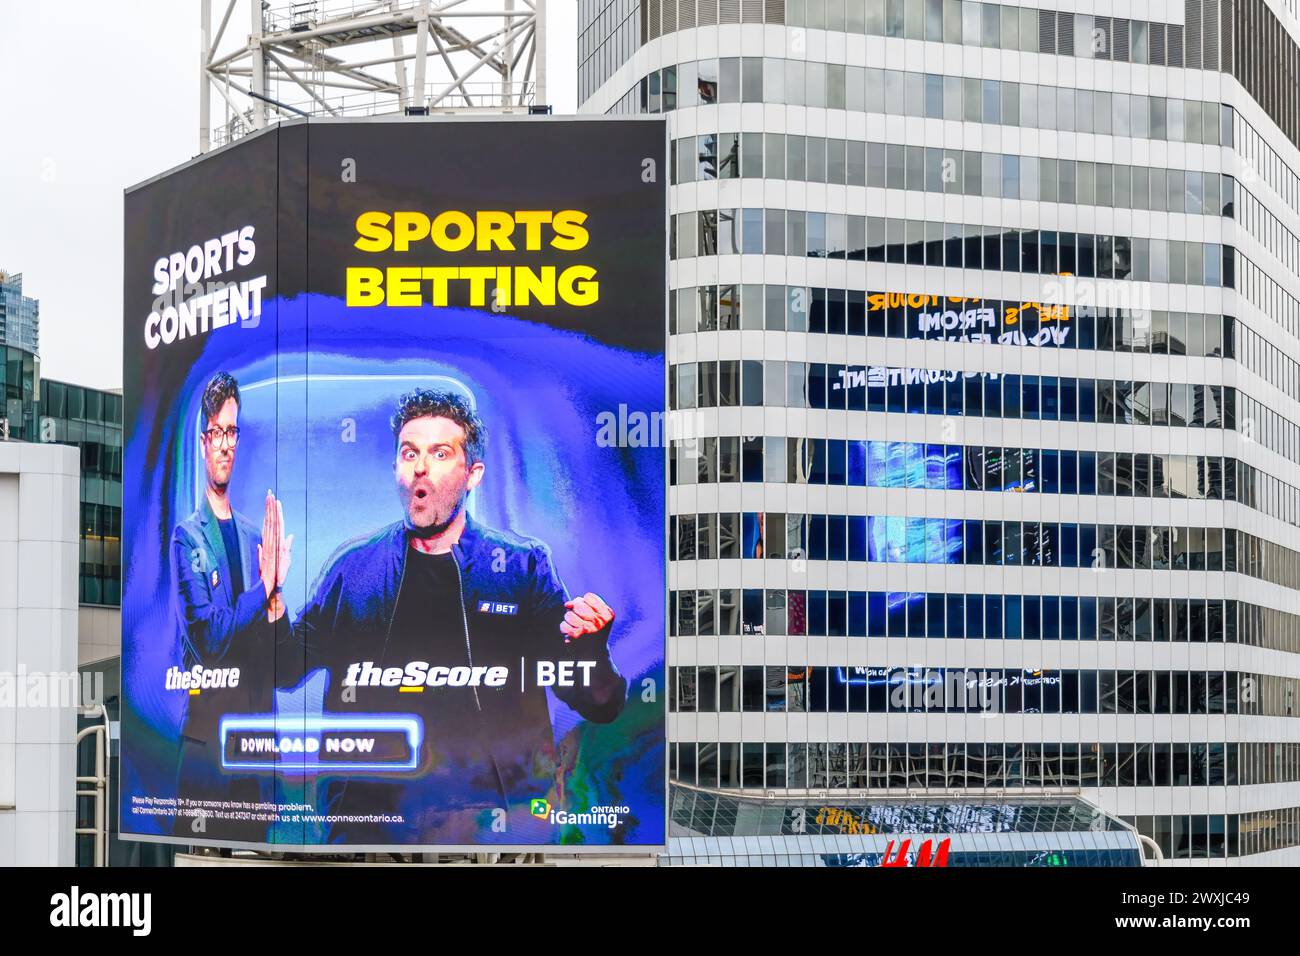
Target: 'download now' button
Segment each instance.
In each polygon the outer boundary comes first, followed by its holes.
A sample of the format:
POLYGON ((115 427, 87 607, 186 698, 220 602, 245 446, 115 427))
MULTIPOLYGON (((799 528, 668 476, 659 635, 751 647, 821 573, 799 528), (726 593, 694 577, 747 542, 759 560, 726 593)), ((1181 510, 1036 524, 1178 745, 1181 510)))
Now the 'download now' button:
POLYGON ((420 719, 413 715, 326 715, 314 718, 277 719, 273 717, 231 715, 221 719, 222 767, 229 770, 259 770, 313 773, 325 771, 404 771, 414 769, 417 763, 423 729, 420 719))

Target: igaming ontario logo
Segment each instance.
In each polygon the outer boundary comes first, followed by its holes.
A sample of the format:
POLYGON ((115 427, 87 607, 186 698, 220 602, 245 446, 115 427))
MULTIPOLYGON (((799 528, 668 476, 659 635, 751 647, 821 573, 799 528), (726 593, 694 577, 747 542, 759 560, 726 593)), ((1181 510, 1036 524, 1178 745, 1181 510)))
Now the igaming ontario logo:
POLYGON ((553 809, 545 798, 533 798, 530 804, 530 811, 533 816, 546 820, 553 825, 590 826, 596 825, 605 826, 613 830, 631 813, 627 806, 592 806, 586 812, 576 813, 553 809))

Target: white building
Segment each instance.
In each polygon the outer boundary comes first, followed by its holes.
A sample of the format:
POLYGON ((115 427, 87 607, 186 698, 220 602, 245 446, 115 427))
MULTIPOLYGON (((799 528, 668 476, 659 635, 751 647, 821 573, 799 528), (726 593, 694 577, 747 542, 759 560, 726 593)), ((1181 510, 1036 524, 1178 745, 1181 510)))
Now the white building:
POLYGON ((0 442, 0 865, 74 865, 75 738, 77 706, 80 701, 78 676, 79 460, 78 449, 61 445, 0 442))
MULTIPOLYGON (((666 112, 671 130, 670 390, 675 408, 694 409, 700 440, 672 448, 672 768, 676 781, 736 798, 842 807, 923 796, 1011 803, 1049 796, 1081 798, 1130 823, 1175 862, 1300 863, 1300 90, 1296 0, 1155 0, 1151 2, 981 3, 970 0, 579 0, 579 91, 583 112, 666 112), (959 699, 966 682, 990 694, 959 699)), ((677 830, 723 837, 795 830, 677 830)))

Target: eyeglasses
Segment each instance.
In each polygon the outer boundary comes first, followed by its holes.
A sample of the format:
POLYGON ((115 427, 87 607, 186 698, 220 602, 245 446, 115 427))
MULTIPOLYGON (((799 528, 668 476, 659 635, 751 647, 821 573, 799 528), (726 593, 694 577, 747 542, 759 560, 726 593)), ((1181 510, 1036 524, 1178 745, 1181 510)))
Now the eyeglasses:
POLYGON ((233 448, 237 445, 240 432, 239 426, 231 426, 224 429, 216 427, 205 430, 204 434, 210 444, 220 448, 223 443, 226 447, 233 448))

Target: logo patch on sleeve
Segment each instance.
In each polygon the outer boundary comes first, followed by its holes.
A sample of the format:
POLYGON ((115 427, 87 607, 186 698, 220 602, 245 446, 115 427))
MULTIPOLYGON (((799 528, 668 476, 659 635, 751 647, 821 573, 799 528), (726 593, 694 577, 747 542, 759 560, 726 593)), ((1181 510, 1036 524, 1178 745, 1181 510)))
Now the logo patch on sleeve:
POLYGON ((489 601, 478 601, 478 613, 515 616, 518 611, 518 605, 513 603, 508 603, 489 601))

